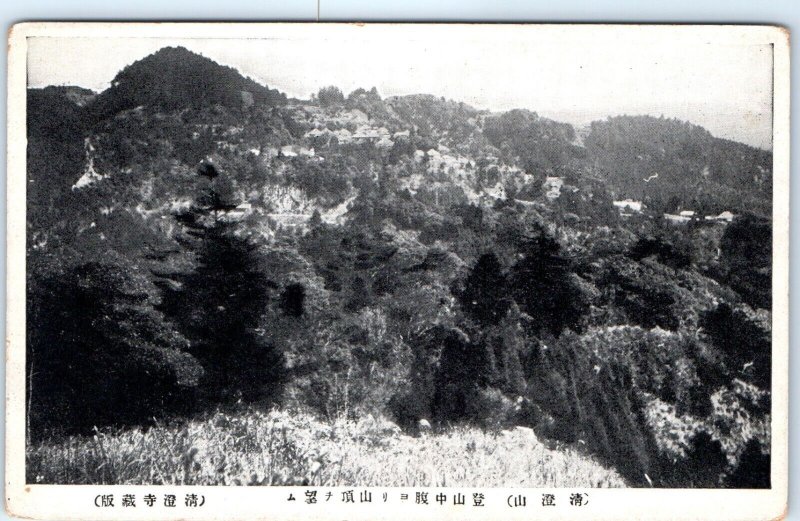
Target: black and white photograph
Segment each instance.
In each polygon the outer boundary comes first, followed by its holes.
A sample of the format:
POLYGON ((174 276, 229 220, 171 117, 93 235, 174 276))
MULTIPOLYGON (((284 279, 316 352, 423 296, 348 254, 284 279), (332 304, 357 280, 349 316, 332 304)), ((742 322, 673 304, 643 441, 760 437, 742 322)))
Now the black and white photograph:
MULTIPOLYGON (((9 174, 9 241, 18 239, 19 291, 14 302, 20 333, 9 342, 9 425, 25 485, 115 486, 116 499, 91 493, 94 515, 145 516, 150 486, 163 515, 165 489, 179 490, 175 516, 191 517, 188 487, 287 487, 301 506, 347 501, 345 491, 387 487, 373 502, 420 504, 453 487, 468 490, 465 509, 486 489, 549 489, 567 514, 604 488, 777 490, 785 486, 788 231, 788 120, 784 113, 788 91, 786 34, 776 27, 679 27, 599 29, 516 25, 274 24, 216 34, 212 24, 192 24, 192 31, 96 31, 78 23, 49 34, 26 34, 21 55, 17 154, 9 174)), ((526 499, 540 511, 549 494, 533 494, 526 499)))

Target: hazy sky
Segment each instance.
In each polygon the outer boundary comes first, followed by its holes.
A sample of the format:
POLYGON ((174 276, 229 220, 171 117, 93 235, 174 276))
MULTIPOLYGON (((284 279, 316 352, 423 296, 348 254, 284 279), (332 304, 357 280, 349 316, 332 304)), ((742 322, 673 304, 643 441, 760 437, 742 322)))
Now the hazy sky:
POLYGON ((180 45, 225 64, 292 97, 306 98, 324 85, 338 85, 346 94, 356 88, 376 86, 383 96, 428 92, 490 110, 526 108, 545 116, 579 125, 614 114, 647 114, 681 118, 706 127, 712 134, 771 149, 772 121, 772 51, 770 45, 692 43, 664 39, 632 45, 630 41, 558 41, 521 37, 518 31, 498 30, 489 39, 464 30, 456 34, 387 29, 380 38, 357 29, 342 32, 304 31, 300 37, 290 39, 284 34, 271 38, 247 39, 213 38, 191 39, 140 38, 29 38, 28 74, 29 86, 78 85, 98 91, 106 88, 120 69, 164 46, 180 45))

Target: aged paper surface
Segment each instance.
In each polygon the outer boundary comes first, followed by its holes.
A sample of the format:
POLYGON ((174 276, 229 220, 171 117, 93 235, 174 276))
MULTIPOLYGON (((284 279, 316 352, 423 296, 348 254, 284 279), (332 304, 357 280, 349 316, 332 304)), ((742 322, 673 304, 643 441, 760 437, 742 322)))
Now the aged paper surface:
POLYGON ((14 26, 9 37, 6 509, 13 516, 42 519, 772 519, 782 517, 787 504, 789 131, 789 35, 784 28, 761 26, 690 26, 431 24, 30 23, 14 26))

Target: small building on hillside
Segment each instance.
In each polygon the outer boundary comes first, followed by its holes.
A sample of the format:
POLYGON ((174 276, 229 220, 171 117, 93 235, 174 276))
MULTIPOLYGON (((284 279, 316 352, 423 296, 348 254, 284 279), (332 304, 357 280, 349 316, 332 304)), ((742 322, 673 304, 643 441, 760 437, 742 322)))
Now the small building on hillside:
POLYGON ((613 205, 621 211, 629 212, 642 213, 643 205, 641 201, 636 201, 629 199, 624 199, 626 200, 613 201, 613 205))
POLYGON ((328 137, 333 133, 326 128, 314 128, 305 134, 305 137, 309 138, 328 137))
POLYGON ((253 212, 252 204, 248 202, 240 204, 236 207, 232 209, 225 211, 220 215, 218 217, 221 221, 230 222, 240 221, 249 215, 253 212))
POLYGON ((557 177, 546 177, 542 187, 546 198, 551 201, 559 198, 561 194, 561 190, 564 184, 563 178, 557 177))
POLYGON ((626 200, 613 201, 613 206, 617 208, 620 212, 620 216, 627 218, 637 214, 641 214, 645 206, 641 201, 637 201, 629 199, 624 199, 626 200))
POLYGON ((729 211, 722 211, 719 215, 713 216, 705 216, 705 220, 712 221, 725 222, 730 223, 735 218, 735 214, 729 211))
POLYGON ((339 144, 346 144, 352 142, 353 138, 352 133, 348 130, 343 128, 332 132, 337 139, 339 144))
POLYGON ((315 156, 315 150, 312 148, 308 148, 300 146, 292 145, 287 145, 280 148, 281 156, 288 157, 296 157, 300 155, 304 156, 311 157, 315 156))
POLYGON ((366 125, 362 125, 356 129, 352 136, 353 141, 360 143, 370 143, 375 144, 385 137, 388 139, 390 135, 389 131, 383 127, 377 128, 366 125))
POLYGON ((684 215, 676 214, 668 214, 664 213, 664 219, 668 222, 672 224, 681 225, 689 223, 693 217, 684 215))

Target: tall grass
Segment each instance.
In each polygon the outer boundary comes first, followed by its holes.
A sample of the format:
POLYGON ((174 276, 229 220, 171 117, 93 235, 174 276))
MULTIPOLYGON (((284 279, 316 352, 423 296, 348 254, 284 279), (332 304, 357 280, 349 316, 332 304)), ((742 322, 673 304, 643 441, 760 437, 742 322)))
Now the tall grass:
POLYGON ((263 485, 360 486, 622 487, 626 485, 619 474, 602 466, 590 457, 571 447, 547 448, 530 429, 519 428, 493 432, 470 427, 458 427, 416 437, 403 434, 392 422, 371 416, 355 421, 320 422, 311 416, 283 411, 260 412, 251 410, 234 414, 221 412, 178 426, 160 426, 109 433, 99 432, 92 436, 40 442, 29 447, 27 455, 27 476, 30 483, 78 484, 263 485))

